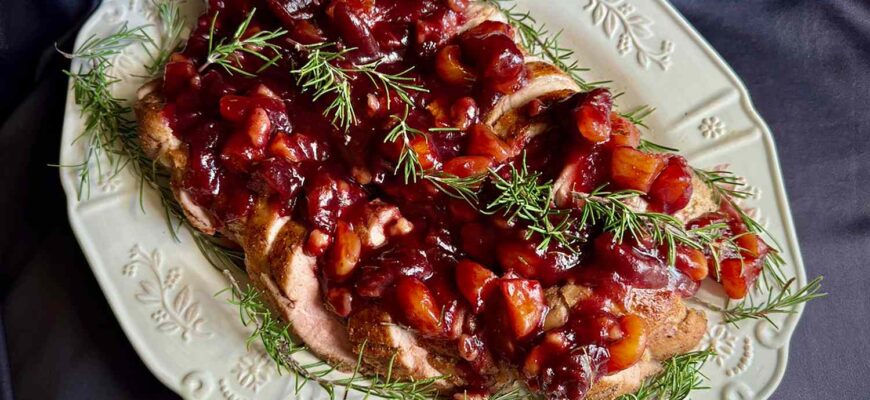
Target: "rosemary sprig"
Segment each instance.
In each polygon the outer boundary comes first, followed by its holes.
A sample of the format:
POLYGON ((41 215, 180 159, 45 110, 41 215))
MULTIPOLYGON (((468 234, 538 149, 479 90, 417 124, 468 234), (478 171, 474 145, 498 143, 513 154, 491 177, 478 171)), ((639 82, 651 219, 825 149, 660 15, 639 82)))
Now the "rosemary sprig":
POLYGON ((118 54, 125 48, 131 44, 136 43, 153 43, 152 39, 148 36, 143 27, 129 28, 125 23, 119 30, 112 34, 104 37, 91 36, 87 39, 76 49, 71 53, 64 52, 58 49, 57 51, 69 59, 78 59, 90 62, 106 60, 112 56, 118 54))
POLYGON ((112 177, 128 167, 139 180, 140 196, 140 206, 144 212, 144 195, 146 186, 157 191, 170 233, 174 240, 178 241, 177 231, 182 226, 187 227, 197 245, 209 261, 224 268, 241 260, 242 254, 223 245, 217 239, 200 232, 189 225, 180 207, 174 198, 167 173, 157 168, 153 161, 147 157, 141 147, 130 107, 112 94, 111 88, 118 80, 110 75, 111 64, 107 57, 117 54, 127 45, 145 41, 153 44, 150 38, 130 32, 142 32, 142 28, 128 29, 125 25, 117 32, 105 38, 90 38, 74 52, 64 54, 78 59, 84 62, 76 72, 64 71, 71 79, 73 88, 73 97, 85 122, 83 133, 75 140, 87 140, 88 144, 84 160, 78 166, 80 173, 79 198, 89 193, 90 187, 91 163, 97 164, 98 174, 102 176, 103 158, 107 161, 112 177))
POLYGON ((223 38, 215 42, 216 30, 215 32, 217 18, 219 13, 215 12, 210 27, 208 45, 208 54, 205 61, 199 68, 200 74, 213 64, 223 67, 230 75, 234 72, 246 76, 251 77, 273 65, 282 57, 279 46, 268 42, 286 34, 287 30, 279 29, 275 31, 261 30, 247 37, 243 37, 247 31, 256 11, 255 7, 248 14, 229 39, 223 38), (254 73, 246 71, 237 66, 238 58, 237 52, 247 53, 266 62, 254 73), (271 57, 264 54, 264 50, 271 50, 275 55, 271 57))
POLYGON ((303 91, 313 90, 313 97, 315 101, 326 95, 333 95, 333 100, 323 112, 324 116, 332 115, 332 123, 336 126, 347 130, 358 121, 352 104, 351 89, 347 70, 335 65, 335 62, 343 60, 345 55, 354 49, 330 50, 336 46, 332 43, 319 43, 300 47, 307 53, 307 62, 299 68, 291 71, 297 78, 297 83, 303 91))
POLYGON ((386 101, 386 107, 389 111, 391 107, 391 91, 395 92, 398 97, 409 107, 415 106, 408 92, 412 91, 428 93, 429 89, 412 83, 416 80, 408 74, 413 70, 413 66, 396 74, 389 74, 378 71, 377 68, 385 62, 381 59, 370 63, 354 67, 352 71, 361 73, 368 77, 376 87, 382 87, 385 93, 386 101))
POLYGON ((160 20, 160 43, 156 50, 156 54, 152 54, 152 63, 146 67, 149 76, 154 77, 160 73, 172 54, 179 49, 182 41, 182 34, 185 25, 185 21, 176 2, 169 0, 160 0, 153 3, 157 11, 158 17, 160 20))
POLYGON ((574 193, 586 202, 579 221, 581 225, 602 223, 604 231, 612 232, 615 240, 621 243, 627 234, 636 239, 650 239, 659 244, 665 244, 668 248, 668 265, 675 265, 676 247, 679 244, 702 250, 721 237, 721 229, 712 229, 708 227, 700 230, 686 230, 683 223, 671 215, 660 213, 634 210, 628 203, 637 200, 644 194, 638 191, 626 190, 614 192, 606 192, 602 186, 588 194, 574 193))
POLYGON ((703 375, 700 370, 708 359, 716 354, 712 349, 706 350, 696 351, 675 356, 663 362, 664 370, 652 378, 644 382, 635 393, 622 395, 616 400, 681 400, 687 398, 692 390, 707 389, 703 385, 703 375))
POLYGON ((740 189, 745 185, 743 181, 731 172, 727 171, 706 170, 694 168, 694 173, 713 190, 713 200, 716 204, 721 201, 723 197, 726 199, 745 199, 751 195, 748 191, 740 189))
POLYGON ((764 319, 775 327, 779 326, 769 317, 774 314, 791 314, 795 312, 794 307, 798 305, 828 295, 824 293, 820 293, 822 277, 821 276, 814 279, 804 286, 793 292, 788 290, 795 282, 795 278, 789 279, 782 290, 777 292, 770 290, 767 299, 761 303, 755 304, 750 300, 741 302, 732 308, 724 309, 714 306, 715 310, 722 312, 724 322, 734 324, 742 320, 753 320, 764 319))
POLYGON ((315 382, 328 393, 330 399, 337 399, 341 390, 346 394, 351 391, 360 393, 366 396, 377 396, 389 399, 401 399, 418 400, 431 399, 437 395, 436 383, 445 377, 437 377, 413 381, 404 381, 396 379, 393 375, 393 366, 396 356, 393 356, 384 375, 362 376, 359 372, 362 366, 362 361, 365 350, 365 342, 361 345, 356 365, 351 376, 337 379, 326 377, 336 369, 321 361, 303 364, 296 360, 293 355, 307 349, 295 340, 290 333, 288 325, 274 315, 257 290, 250 286, 243 290, 227 270, 223 271, 232 285, 227 289, 230 293, 230 302, 239 307, 240 318, 243 324, 255 328, 247 340, 249 345, 255 342, 260 342, 271 359, 276 363, 279 373, 286 371, 296 374, 295 386, 297 393, 307 382, 315 382))
POLYGON ((578 251, 576 247, 580 239, 569 230, 576 221, 564 210, 558 209, 553 206, 553 182, 540 183, 540 172, 530 173, 524 155, 519 169, 514 164, 510 165, 510 176, 507 180, 494 171, 491 172, 493 183, 499 194, 486 208, 483 212, 490 214, 500 213, 511 221, 520 220, 528 223, 527 238, 536 233, 543 237, 537 249, 545 250, 554 240, 573 252, 578 251))
POLYGON ((645 139, 641 139, 639 146, 636 149, 647 152, 654 152, 663 153, 670 152, 674 153, 679 152, 679 149, 669 147, 655 143, 645 139))
POLYGON ((522 12, 516 11, 516 4, 506 8, 502 3, 507 0, 486 0, 486 2, 495 6, 504 14, 510 24, 516 28, 519 35, 520 42, 527 51, 534 56, 548 60, 571 77, 583 91, 588 91, 608 82, 588 82, 579 75, 589 70, 580 66, 574 58, 575 52, 560 45, 559 40, 562 30, 551 35, 544 23, 539 24, 529 12, 522 12))
POLYGON ((649 128, 644 122, 644 120, 657 110, 655 108, 648 105, 644 105, 629 112, 624 113, 620 113, 620 117, 621 116, 629 121, 635 125, 643 127, 649 130, 649 128))
POLYGON ((403 145, 394 172, 397 176, 401 170, 405 183, 416 183, 419 177, 424 176, 425 172, 423 167, 416 152, 412 146, 412 139, 420 137, 428 141, 428 136, 420 130, 412 127, 408 124, 407 119, 409 112, 409 107, 406 107, 402 116, 391 115, 394 125, 384 138, 385 143, 394 143, 398 141, 403 145))
POLYGON ((478 191, 481 184, 486 180, 486 175, 476 175, 463 178, 439 171, 426 171, 422 177, 433 185, 440 191, 450 197, 458 199, 464 200, 473 206, 476 206, 478 202, 478 191))
MULTIPOLYGON (((420 162, 419 157, 412 144, 414 138, 419 137, 428 140, 428 136, 421 130, 411 127, 407 121, 409 108, 407 105, 402 116, 392 115, 394 125, 384 138, 385 143, 393 143, 400 141, 402 148, 394 172, 397 176, 401 171, 405 184, 415 183, 420 179, 428 181, 440 191, 450 197, 464 200, 473 206, 477 205, 477 192, 487 175, 470 176, 463 178, 440 171, 425 170, 420 162)), ((432 128, 429 132, 436 132, 444 128, 432 128)))
POLYGON ((110 86, 119 81, 110 74, 111 64, 109 58, 120 53, 126 46, 136 43, 154 43, 141 27, 130 28, 125 24, 117 32, 105 37, 91 36, 71 53, 57 50, 66 57, 74 61, 78 60, 80 64, 76 72, 71 69, 63 71, 72 81, 74 102, 80 107, 84 122, 84 130, 74 141, 87 140, 87 148, 85 156, 81 163, 73 167, 78 168, 80 179, 77 198, 90 197, 91 164, 95 164, 99 175, 103 176, 103 168, 107 167, 113 176, 120 172, 126 165, 122 156, 121 143, 124 138, 119 137, 119 132, 132 131, 135 125, 129 115, 132 110, 110 92, 110 86), (109 164, 104 167, 103 160, 109 164))
POLYGON ((762 279, 765 283, 768 294, 767 300, 756 305, 750 297, 727 309, 720 309, 726 322, 735 324, 739 321, 749 319, 764 319, 776 326, 769 316, 773 314, 791 313, 794 306, 827 295, 819 292, 823 277, 817 277, 804 286, 793 291, 794 278, 786 279, 783 269, 785 262, 780 253, 780 245, 767 229, 748 215, 734 199, 744 199, 750 196, 749 192, 743 189, 746 184, 732 173, 727 171, 711 171, 695 169, 695 174, 707 184, 713 192, 715 201, 727 201, 738 214, 748 231, 771 240, 773 245, 763 261, 762 279), (770 281, 775 282, 778 287, 771 286, 770 281))
POLYGON ((362 74, 372 81, 375 87, 384 89, 388 110, 391 105, 391 92, 396 94, 409 108, 415 105, 409 91, 428 92, 428 89, 413 83, 415 79, 408 74, 414 69, 409 68, 398 73, 391 74, 378 71, 378 67, 386 63, 383 59, 356 66, 344 67, 336 64, 345 59, 346 55, 356 48, 337 49, 336 43, 323 42, 309 45, 298 45, 297 49, 306 53, 306 63, 301 67, 290 72, 297 76, 297 84, 304 90, 314 90, 313 97, 315 101, 326 95, 330 95, 334 98, 324 111, 324 116, 332 116, 332 124, 346 131, 358 121, 352 101, 351 78, 353 74, 362 74))

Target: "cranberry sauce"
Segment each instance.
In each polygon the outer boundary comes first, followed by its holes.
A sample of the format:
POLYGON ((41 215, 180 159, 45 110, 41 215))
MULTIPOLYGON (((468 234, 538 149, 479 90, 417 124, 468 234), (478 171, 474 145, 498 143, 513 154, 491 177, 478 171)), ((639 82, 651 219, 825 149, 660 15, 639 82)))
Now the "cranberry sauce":
MULTIPOLYGON (((430 181, 396 169, 397 162, 411 154, 426 172, 461 178, 497 173, 506 180, 523 162, 544 181, 554 181, 552 205, 577 218, 584 204, 576 194, 602 186, 640 191, 652 210, 673 214, 686 206, 692 194, 691 171, 682 157, 641 151, 638 128, 612 110, 612 95, 603 89, 577 94, 547 109, 538 101, 525 108, 530 115, 550 117, 556 129, 528 140, 504 140, 480 119, 501 97, 510 95, 526 84, 527 72, 511 26, 492 20, 470 28, 468 0, 211 0, 208 14, 202 15, 184 51, 173 55, 164 72, 165 115, 190 154, 179 183, 199 205, 211 211, 222 223, 245 219, 258 198, 307 225, 310 233, 304 248, 318 259, 324 295, 335 314, 345 318, 364 305, 379 304, 421 337, 455 349, 472 391, 486 390, 505 362, 521 370, 531 385, 554 397, 581 398, 598 377, 632 366, 645 350, 646 321, 625 311, 623 299, 632 288, 656 290, 691 296, 708 273, 708 254, 692 248, 678 246, 674 269, 666 264, 666 251, 653 243, 626 238, 619 242, 596 226, 570 226, 565 233, 574 239, 573 248, 556 240, 542 247, 542 237, 525 222, 485 208, 500 194, 490 178, 480 184, 478 205, 448 196, 430 181), (334 89, 317 97, 298 72, 316 50, 344 53, 331 64, 341 69, 340 84, 348 84, 353 116, 346 125, 335 118, 334 89), (210 44, 232 35, 248 13, 257 10, 243 38, 264 30, 285 29, 288 33, 271 42, 279 47, 260 49, 267 58, 282 56, 273 66, 246 52, 231 54, 229 69, 207 58, 210 44), (569 282, 589 291, 561 325, 543 330, 550 307, 546 294, 569 282), (398 75, 407 90, 387 89, 376 73, 362 73, 364 65, 375 66, 377 73, 398 75), (415 133, 394 141, 385 140, 399 122, 415 133)), ((738 269, 733 260, 760 260, 767 251, 762 240, 750 234, 732 209, 693 220, 694 227, 725 221, 740 238, 743 252, 723 261, 721 276, 732 298, 758 275, 757 268, 738 269)))

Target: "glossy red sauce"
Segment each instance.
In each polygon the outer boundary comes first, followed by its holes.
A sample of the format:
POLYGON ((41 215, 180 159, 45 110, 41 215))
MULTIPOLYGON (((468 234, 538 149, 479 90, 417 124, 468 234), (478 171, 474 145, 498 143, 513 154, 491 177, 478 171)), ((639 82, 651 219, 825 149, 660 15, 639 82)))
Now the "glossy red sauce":
MULTIPOLYGON (((404 114, 404 103, 395 94, 389 99, 363 75, 349 74, 358 122, 346 131, 335 127, 323 112, 333 98, 328 95, 314 102, 311 93, 301 91, 290 71, 306 62, 299 45, 332 41, 342 48, 354 48, 339 65, 347 67, 385 59, 378 71, 395 73, 414 68, 408 75, 429 92, 409 91, 413 104, 406 121, 428 135, 410 143, 424 167, 463 177, 495 170, 507 178, 509 164, 519 163, 517 145, 525 152, 528 165, 546 181, 566 177, 575 191, 588 192, 603 184, 642 191, 653 209, 672 214, 685 206, 691 196, 691 175, 683 157, 640 152, 638 129, 612 111, 612 97, 606 89, 575 95, 546 111, 535 101, 528 108, 528 113, 553 112, 564 125, 527 143, 506 143, 479 120, 498 99, 524 86, 527 74, 510 26, 490 21, 457 35, 466 20, 467 0, 409 0, 283 1, 211 0, 208 14, 202 16, 184 51, 173 56, 164 75, 165 115, 189 150, 189 162, 181 186, 224 223, 246 218, 258 196, 266 196, 279 212, 305 222, 312 233, 306 248, 319 259, 324 296, 337 314, 344 317, 366 304, 379 304, 420 335, 455 347, 470 383, 469 390, 484 390, 492 382, 494 366, 505 362, 519 369, 531 385, 553 396, 581 398, 597 378, 630 367, 644 350, 644 322, 619 310, 629 288, 659 289, 690 297, 707 274, 707 254, 680 248, 675 268, 667 267, 663 248, 627 239, 619 244, 597 227, 571 227, 571 234, 579 238, 579 252, 570 251, 556 243, 541 251, 539 235, 527 236, 524 223, 480 212, 461 200, 448 197, 426 181, 407 184, 394 170, 402 145, 383 141, 395 117, 404 114), (252 79, 213 65, 201 70, 207 51, 210 23, 216 14, 217 37, 228 36, 255 5, 258 10, 248 33, 282 27, 290 33, 276 40, 284 58, 252 79), (414 228, 403 235, 390 235, 384 247, 369 249, 353 228, 363 223, 374 198, 397 207, 414 228), (568 282, 589 286, 593 294, 577 305, 564 326, 544 333, 543 324, 548 311, 544 296, 545 289, 568 282), (429 132, 429 128, 459 128, 454 131, 429 132)), ((737 270, 730 258, 722 264, 734 297, 756 277, 761 266, 737 270)), ((696 227, 725 220, 736 234, 747 232, 737 215, 727 209, 692 222, 696 227)), ((247 71, 257 71, 263 61, 243 54, 236 65, 247 71)), ((480 204, 487 204, 499 194, 490 182, 480 188, 480 204)), ((571 197, 557 198, 556 204, 577 214, 583 206, 571 197)), ((767 251, 760 240, 745 239, 755 260, 767 251)))

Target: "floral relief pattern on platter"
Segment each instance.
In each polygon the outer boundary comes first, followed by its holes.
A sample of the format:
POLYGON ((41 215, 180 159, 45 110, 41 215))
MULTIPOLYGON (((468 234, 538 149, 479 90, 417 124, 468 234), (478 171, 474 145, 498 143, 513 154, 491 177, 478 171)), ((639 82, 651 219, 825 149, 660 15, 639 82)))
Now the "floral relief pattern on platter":
POLYGON ((207 321, 202 315, 200 303, 195 299, 190 285, 182 285, 182 269, 176 266, 167 268, 161 251, 157 248, 150 253, 145 252, 137 243, 130 251, 130 261, 122 267, 122 274, 130 278, 135 278, 139 269, 146 269, 150 276, 139 281, 139 291, 134 295, 137 301, 153 310, 150 317, 156 325, 157 330, 168 335, 179 335, 184 342, 189 342, 194 338, 208 338, 213 336, 212 332, 205 330, 204 325, 207 321))
POLYGON ((672 55, 674 51, 674 43, 668 40, 662 40, 658 50, 656 50, 643 41, 650 39, 655 35, 652 29, 653 21, 647 17, 637 12, 636 7, 624 0, 590 0, 583 9, 591 11, 593 23, 597 25, 601 25, 608 38, 612 39, 618 35, 617 44, 617 52, 622 57, 635 51, 638 64, 645 69, 649 68, 653 63, 666 72, 672 64, 672 55))
POLYGON ((729 377, 734 377, 746 371, 752 363, 754 355, 754 349, 752 339, 748 336, 732 332, 729 325, 718 323, 709 327, 702 341, 700 348, 709 348, 715 351, 716 354, 713 359, 715 365, 729 377))

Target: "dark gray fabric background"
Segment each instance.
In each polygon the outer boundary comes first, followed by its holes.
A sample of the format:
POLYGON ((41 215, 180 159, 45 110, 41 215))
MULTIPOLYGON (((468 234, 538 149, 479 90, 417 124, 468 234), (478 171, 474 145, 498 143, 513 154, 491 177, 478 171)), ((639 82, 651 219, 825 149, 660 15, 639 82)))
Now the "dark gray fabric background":
MULTIPOLYGON (((827 276, 823 287, 832 295, 809 306, 792 340, 788 371, 774 399, 870 399, 870 218, 870 35, 870 3, 866 0, 831 0, 727 1, 673 0, 677 7, 725 58, 747 84, 757 107, 774 131, 808 274, 827 276)), ((66 63, 51 51, 51 44, 58 40, 64 48, 96 0, 0 0, 0 143, 0 321, 0 398, 35 399, 155 399, 175 397, 144 368, 114 319, 70 231, 56 171, 45 165, 56 163, 66 83, 60 71, 66 63)))

